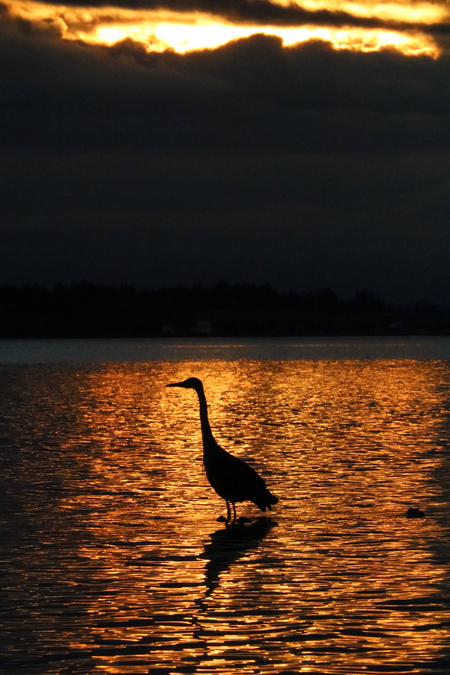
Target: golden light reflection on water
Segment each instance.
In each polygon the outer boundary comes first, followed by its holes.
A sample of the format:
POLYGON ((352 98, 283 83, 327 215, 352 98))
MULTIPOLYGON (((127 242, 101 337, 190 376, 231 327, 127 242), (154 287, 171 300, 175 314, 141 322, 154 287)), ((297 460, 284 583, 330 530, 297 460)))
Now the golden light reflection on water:
POLYGON ((11 529, 11 541, 21 532, 14 567, 22 570, 20 624, 34 634, 35 652, 48 659, 64 645, 68 662, 84 663, 80 672, 128 673, 166 672, 237 673, 322 672, 343 674, 380 671, 424 673, 446 659, 449 584, 448 475, 450 369, 447 362, 413 361, 216 361, 157 364, 113 365, 79 368, 18 370, 9 383, 10 397, 0 401, 9 421, 6 434, 17 439, 18 449, 4 475, 10 495, 17 501, 15 529, 11 529), (203 473, 197 399, 192 391, 165 389, 165 385, 194 374, 204 380, 213 430, 219 443, 260 470, 280 501, 269 519, 260 519, 256 507, 241 504, 238 511, 254 519, 250 527, 227 530, 215 520, 225 507, 210 488, 203 473), (408 506, 419 506, 427 511, 426 519, 405 519, 408 506), (54 643, 47 637, 57 628, 54 643))

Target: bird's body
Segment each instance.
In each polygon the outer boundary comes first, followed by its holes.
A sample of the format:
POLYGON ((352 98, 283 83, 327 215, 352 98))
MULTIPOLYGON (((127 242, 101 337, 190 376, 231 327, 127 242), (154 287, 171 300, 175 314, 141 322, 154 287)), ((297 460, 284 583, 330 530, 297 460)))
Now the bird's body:
POLYGON ((235 503, 249 500, 259 507, 263 511, 270 509, 272 505, 278 502, 277 497, 270 493, 263 478, 245 462, 229 453, 219 446, 213 436, 209 423, 206 400, 202 383, 198 378, 190 378, 182 382, 166 385, 172 387, 193 388, 197 393, 200 405, 200 414, 203 448, 203 461, 206 474, 211 485, 218 495, 227 501, 227 521, 231 520, 231 514, 230 503, 233 508, 234 519, 236 519, 235 503))

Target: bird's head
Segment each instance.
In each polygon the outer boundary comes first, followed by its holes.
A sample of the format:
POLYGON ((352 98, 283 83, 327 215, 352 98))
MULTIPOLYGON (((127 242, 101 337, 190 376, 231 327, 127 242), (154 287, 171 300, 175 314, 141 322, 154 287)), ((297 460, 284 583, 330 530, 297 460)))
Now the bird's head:
POLYGON ((191 388, 197 391, 203 389, 201 380, 197 378, 191 377, 181 382, 168 384, 167 387, 172 387, 191 388))

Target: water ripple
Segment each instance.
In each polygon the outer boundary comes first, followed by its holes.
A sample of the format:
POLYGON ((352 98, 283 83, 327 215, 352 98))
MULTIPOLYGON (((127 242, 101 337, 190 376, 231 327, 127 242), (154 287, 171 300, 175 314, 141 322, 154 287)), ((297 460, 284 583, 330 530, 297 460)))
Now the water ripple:
POLYGON ((447 361, 287 361, 242 359, 160 363, 53 364, 4 366, 0 396, 2 575, 0 614, 3 636, 1 672, 54 673, 160 673, 308 674, 445 673, 449 671, 448 638, 450 593, 449 562, 450 367, 447 361), (194 374, 204 380, 214 434, 221 445, 254 464, 281 500, 267 519, 250 504, 238 507, 252 522, 229 530, 215 521, 225 507, 208 485, 202 467, 197 402, 192 392, 165 389, 165 384, 194 374), (405 518, 409 506, 423 508, 426 518, 405 518))

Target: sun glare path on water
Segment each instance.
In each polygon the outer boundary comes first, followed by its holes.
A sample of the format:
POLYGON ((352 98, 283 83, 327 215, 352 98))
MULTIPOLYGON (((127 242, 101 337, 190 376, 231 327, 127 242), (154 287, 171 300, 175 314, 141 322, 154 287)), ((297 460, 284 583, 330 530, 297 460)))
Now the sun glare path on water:
POLYGON ((395 29, 395 25, 384 28, 338 27, 319 25, 283 26, 240 24, 233 23, 202 13, 181 13, 164 11, 134 10, 113 7, 74 7, 16 0, 9 6, 11 14, 48 27, 53 26, 65 40, 79 40, 88 44, 111 46, 129 38, 140 44, 149 52, 160 52, 171 50, 181 54, 197 50, 215 49, 235 40, 249 37, 255 34, 279 36, 284 46, 291 46, 315 39, 326 41, 335 49, 344 49, 366 52, 390 48, 398 50, 406 55, 425 55, 437 58, 442 51, 431 36, 417 29, 417 23, 423 25, 446 20, 447 7, 427 2, 417 3, 413 5, 392 2, 376 4, 334 0, 304 0, 300 6, 310 11, 345 12, 355 17, 375 18, 411 24, 411 30, 395 29))

